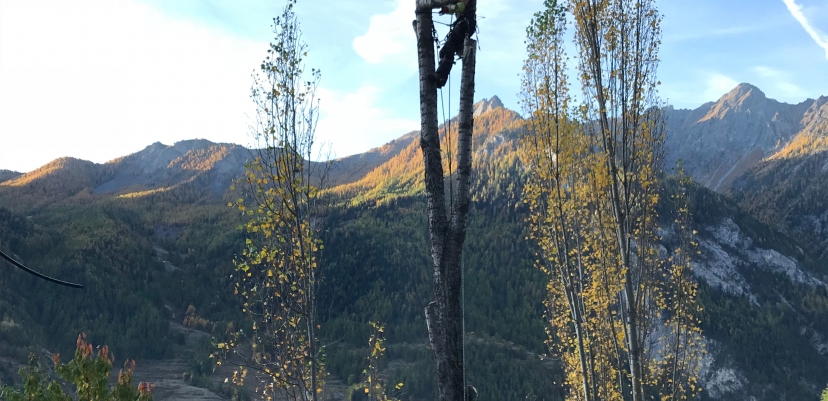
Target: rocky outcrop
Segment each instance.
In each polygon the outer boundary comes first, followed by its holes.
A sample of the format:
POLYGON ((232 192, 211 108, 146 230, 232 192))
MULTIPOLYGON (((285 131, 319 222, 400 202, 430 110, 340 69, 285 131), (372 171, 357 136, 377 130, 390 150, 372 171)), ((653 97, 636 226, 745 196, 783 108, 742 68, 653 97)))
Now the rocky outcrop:
POLYGON ((824 98, 814 100, 810 99, 796 105, 783 103, 767 98, 761 90, 749 84, 741 84, 715 102, 707 103, 694 110, 676 110, 668 107, 665 113, 668 128, 666 161, 669 168, 680 159, 687 173, 709 188, 721 192, 726 190, 735 179, 768 158, 783 150, 800 134, 809 130, 821 118, 814 111, 815 107, 825 102, 824 98))
POLYGON ((201 178, 200 186, 216 194, 221 194, 231 186, 233 179, 241 175, 244 170, 244 162, 250 158, 250 152, 242 146, 231 144, 218 144, 199 139, 179 142, 169 146, 157 142, 138 152, 106 163, 114 171, 111 179, 95 188, 95 194, 138 192, 172 188, 201 178))
POLYGON ((474 105, 474 109, 473 116, 477 117, 492 110, 499 108, 503 108, 504 106, 501 100, 497 96, 493 96, 492 98, 488 99, 484 99, 478 102, 474 105))

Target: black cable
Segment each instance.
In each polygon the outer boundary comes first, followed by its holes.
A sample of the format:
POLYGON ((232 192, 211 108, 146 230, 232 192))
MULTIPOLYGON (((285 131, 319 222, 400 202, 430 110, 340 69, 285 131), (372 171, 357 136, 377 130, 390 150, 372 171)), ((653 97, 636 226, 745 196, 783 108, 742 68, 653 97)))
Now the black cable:
POLYGON ((61 285, 74 288, 83 289, 84 287, 83 285, 71 283, 60 280, 44 275, 29 268, 16 261, 12 258, 1 251, 0 252, 0 257, 6 260, 15 266, 35 276, 50 282, 61 285))

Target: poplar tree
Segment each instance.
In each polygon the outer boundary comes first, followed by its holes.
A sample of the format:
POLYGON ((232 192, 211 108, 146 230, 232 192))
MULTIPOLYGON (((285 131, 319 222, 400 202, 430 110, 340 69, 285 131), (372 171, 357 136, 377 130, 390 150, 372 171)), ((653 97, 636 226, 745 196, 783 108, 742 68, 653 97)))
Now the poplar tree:
POLYGON ((319 71, 315 69, 306 77, 304 59, 307 50, 294 9, 296 0, 289 0, 280 17, 274 19, 274 40, 254 79, 251 96, 256 106, 255 122, 250 128, 258 146, 253 152, 254 160, 246 164, 245 176, 236 182, 243 195, 233 205, 248 218, 243 227, 246 239, 242 255, 236 260, 235 291, 243 301, 243 310, 252 323, 252 332, 245 336, 240 333, 231 341, 218 344, 218 356, 229 363, 237 363, 239 367, 233 379, 238 384, 242 384, 251 368, 265 383, 257 388, 267 400, 277 398, 278 394, 287 399, 305 401, 322 399, 325 373, 318 337, 317 306, 316 299, 319 282, 318 256, 322 246, 318 233, 322 206, 319 195, 326 182, 329 163, 311 163, 318 113, 318 101, 315 93, 320 77, 319 71), (252 344, 252 357, 235 350, 249 340, 252 344))
POLYGON ((550 349, 563 360, 571 400, 660 399, 691 399, 699 390, 696 384, 700 359, 703 352, 695 298, 696 284, 690 273, 690 255, 695 251, 684 194, 673 200, 677 217, 671 225, 680 239, 673 256, 664 254, 660 244, 657 207, 662 200, 661 171, 665 126, 657 94, 656 72, 661 20, 653 1, 599 0, 571 0, 566 4, 546 0, 544 10, 536 14, 527 31, 527 58, 524 64, 522 103, 528 118, 528 130, 521 143, 521 155, 529 173, 524 198, 530 209, 530 237, 537 245, 536 266, 549 277, 546 305, 550 349), (574 32, 583 102, 572 105, 564 39, 568 15, 574 17, 574 32))

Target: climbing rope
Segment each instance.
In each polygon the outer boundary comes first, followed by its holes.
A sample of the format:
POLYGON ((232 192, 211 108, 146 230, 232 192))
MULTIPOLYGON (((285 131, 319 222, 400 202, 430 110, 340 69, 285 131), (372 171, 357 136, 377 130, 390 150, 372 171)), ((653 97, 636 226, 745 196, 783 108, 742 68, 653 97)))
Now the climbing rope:
MULTIPOLYGON (((443 88, 439 88, 440 94, 440 105, 443 121, 443 126, 446 132, 446 140, 448 148, 447 153, 449 177, 449 198, 450 214, 454 213, 454 196, 452 174, 453 163, 452 128, 451 120, 447 118, 446 109, 446 102, 443 93, 443 88)), ((466 362, 465 329, 465 253, 461 251, 461 307, 462 311, 461 322, 461 331, 463 338, 462 356, 464 363, 466 362)), ((439 64, 439 58, 440 40, 435 26, 432 22, 432 33, 435 44, 435 52, 439 64)), ((466 369, 463 369, 463 401, 468 401, 468 386, 466 374, 466 369)), ((451 113, 451 74, 449 74, 447 83, 448 89, 448 105, 449 113, 451 113)), ((454 17, 452 14, 451 23, 447 24, 437 21, 432 21, 449 27, 449 36, 454 26, 454 17)), ((425 13, 428 11, 415 10, 416 14, 425 13)), ((454 58, 454 53, 449 56, 454 58)))
MULTIPOLYGON (((461 251, 461 299, 462 315, 461 330, 463 338, 463 342, 462 355, 464 364, 465 365, 466 360, 465 321, 465 262, 464 264, 465 257, 465 253, 461 251)), ((466 370, 464 365, 463 373, 463 389, 464 401, 468 400, 467 388, 468 386, 466 376, 466 370)))
MULTIPOLYGON (((453 126, 451 119, 447 118, 445 100, 443 94, 443 88, 440 88, 440 96, 441 110, 444 123, 444 128, 446 131, 447 153, 449 177, 449 194, 450 198, 449 202, 451 214, 454 212, 454 197, 452 173, 453 165, 453 143, 452 138, 453 126)), ((462 311, 461 320, 461 332, 463 337, 462 358, 465 364, 466 359, 465 328, 465 286, 466 282, 465 277, 465 253, 461 250, 461 307, 462 311)), ((451 105, 452 82, 451 75, 449 73, 447 85, 448 95, 448 108, 450 114, 452 112, 451 105)), ((463 401, 468 400, 468 386, 466 373, 466 369, 463 369, 463 401)), ((436 29, 432 26, 435 42, 439 48, 439 37, 437 36, 436 29)), ((447 24, 451 31, 454 27, 454 21, 452 16, 451 24, 447 24)), ((455 54, 447 55, 454 58, 455 54)), ((451 34, 450 30, 447 37, 451 34)))
POLYGON ((83 285, 71 283, 53 278, 40 273, 33 270, 29 268, 18 262, 6 254, 0 251, 0 257, 6 260, 13 265, 28 273, 47 281, 57 284, 69 287, 83 289, 83 285))
MULTIPOLYGON (((443 94, 443 88, 440 88, 440 92, 441 110, 444 123, 443 126, 446 133, 447 151, 447 160, 449 176, 449 194, 450 198, 449 203, 451 214, 454 210, 453 185, 452 175, 453 161, 452 130, 453 125, 450 118, 447 118, 446 109, 443 94)), ((451 74, 448 75, 448 113, 451 114, 451 74)), ((452 14, 451 19, 451 24, 448 26, 452 26, 454 22, 454 18, 452 14)), ((433 29, 435 36, 437 40, 436 29, 433 29)), ((454 54, 448 55, 446 56, 454 58, 454 54)), ((439 45, 439 39, 437 41, 439 45)))

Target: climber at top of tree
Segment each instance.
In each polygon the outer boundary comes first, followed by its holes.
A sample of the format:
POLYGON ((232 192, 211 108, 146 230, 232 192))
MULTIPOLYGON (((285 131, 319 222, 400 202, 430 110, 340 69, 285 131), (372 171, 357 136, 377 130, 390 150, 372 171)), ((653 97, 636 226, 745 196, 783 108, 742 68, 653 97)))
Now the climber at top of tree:
POLYGON ((439 64, 437 70, 430 77, 435 84, 439 88, 443 87, 446 83, 454 62, 454 55, 462 57, 462 55, 465 38, 470 37, 476 30, 476 0, 461 0, 455 4, 442 7, 441 14, 455 14, 456 20, 451 26, 444 44, 439 53, 439 64))

